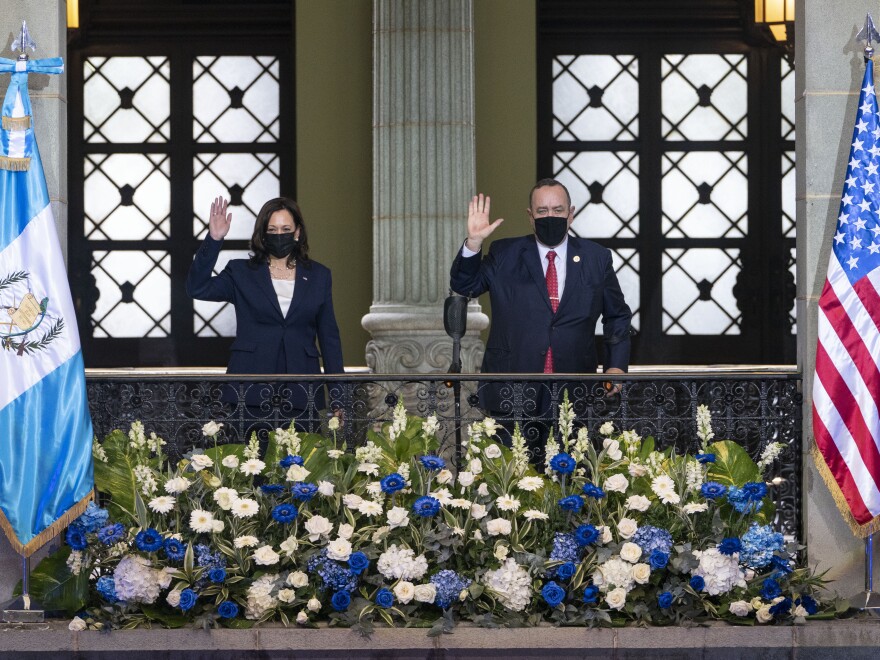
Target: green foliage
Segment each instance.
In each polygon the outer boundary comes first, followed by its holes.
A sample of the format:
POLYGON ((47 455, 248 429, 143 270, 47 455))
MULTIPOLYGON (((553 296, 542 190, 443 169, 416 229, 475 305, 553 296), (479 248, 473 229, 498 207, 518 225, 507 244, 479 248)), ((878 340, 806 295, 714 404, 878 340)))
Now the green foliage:
MULTIPOLYGON (((86 607, 89 597, 88 571, 84 570, 76 574, 71 574, 66 563, 72 549, 66 545, 55 553, 44 559, 31 571, 29 586, 30 595, 43 606, 47 612, 62 612, 69 617, 86 607)), ((21 594, 22 585, 20 580, 12 593, 17 596, 21 594)))
POLYGON ((761 476, 757 466, 743 447, 732 441, 726 440, 710 444, 710 451, 715 454, 715 463, 710 465, 708 475, 710 480, 716 481, 726 486, 735 486, 740 487, 749 482, 761 481, 761 476))
POLYGON ((103 494, 110 497, 110 501, 107 506, 112 519, 134 519, 136 510, 137 488, 134 473, 137 457, 129 451, 129 437, 121 431, 115 429, 103 440, 102 445, 107 457, 107 461, 94 461, 94 473, 96 489, 103 494))

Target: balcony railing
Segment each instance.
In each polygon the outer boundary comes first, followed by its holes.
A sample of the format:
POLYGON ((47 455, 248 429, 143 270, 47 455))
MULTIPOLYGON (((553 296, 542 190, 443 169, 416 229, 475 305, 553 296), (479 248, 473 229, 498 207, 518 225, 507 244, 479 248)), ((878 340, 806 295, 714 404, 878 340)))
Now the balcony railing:
POLYGON ((411 414, 427 416, 435 413, 440 421, 442 450, 451 458, 457 455, 468 424, 486 414, 480 406, 481 397, 491 390, 497 397, 491 414, 509 429, 518 423, 533 445, 555 428, 558 406, 567 390, 579 424, 587 427, 594 441, 599 441, 598 427, 610 420, 618 430, 634 430, 644 437, 653 436, 659 449, 673 446, 679 451, 695 451, 699 446, 695 425, 696 408, 702 403, 710 407, 715 440, 730 439, 740 443, 756 461, 768 443, 781 442, 787 447, 775 464, 771 491, 776 504, 776 525, 783 533, 799 538, 801 507, 801 376, 793 371, 660 371, 628 374, 619 381, 620 393, 607 390, 608 378, 601 375, 479 375, 424 375, 348 374, 325 378, 313 376, 236 376, 183 370, 153 371, 143 370, 87 371, 88 396, 96 435, 102 436, 115 428, 127 428, 133 420, 142 420, 147 432, 154 431, 167 442, 167 453, 176 458, 207 442, 200 429, 208 421, 222 422, 229 442, 244 442, 254 431, 264 438, 267 431, 292 422, 306 431, 321 432, 332 414, 344 421, 337 435, 351 447, 363 442, 366 429, 390 420, 395 406, 401 399, 411 414))

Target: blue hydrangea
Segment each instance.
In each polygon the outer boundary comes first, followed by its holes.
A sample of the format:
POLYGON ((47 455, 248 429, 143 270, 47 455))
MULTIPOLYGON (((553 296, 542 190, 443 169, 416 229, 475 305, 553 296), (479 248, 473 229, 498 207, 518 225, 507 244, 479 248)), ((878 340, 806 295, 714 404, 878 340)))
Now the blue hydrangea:
POLYGON ((659 550, 668 555, 672 549, 673 541, 671 534, 667 530, 649 525, 645 525, 638 528, 630 540, 642 548, 643 554, 649 555, 655 550, 659 550))
POLYGON ((742 513, 752 513, 760 510, 763 505, 763 499, 766 494, 766 485, 762 483, 750 482, 739 488, 732 486, 728 489, 727 499, 737 512, 742 513))
POLYGON ((226 560, 221 552, 211 552, 210 546, 203 544, 199 544, 194 547, 194 551, 196 556, 196 562, 198 566, 209 567, 226 567, 226 560))
POLYGON ((292 495, 295 499, 306 502, 311 500, 319 490, 315 484, 303 482, 296 482, 291 488, 292 495))
POLYGON ((109 603, 115 603, 119 601, 115 588, 115 581, 113 577, 109 576, 101 576, 96 583, 96 588, 100 595, 109 603))
POLYGON ((121 523, 117 523, 105 526, 98 530, 97 535, 99 541, 105 545, 109 546, 122 541, 126 534, 125 526, 121 523))
POLYGON ((573 472, 576 466, 576 462, 572 456, 566 453, 560 452, 553 456, 550 462, 550 467, 558 473, 561 474, 569 474, 573 472))
POLYGON ((759 525, 753 522, 741 540, 740 563, 755 569, 770 565, 773 561, 774 553, 784 549, 784 538, 782 534, 776 531, 769 525, 759 525))
POLYGON ((420 461, 424 468, 430 471, 437 471, 445 468, 446 463, 441 457, 425 455, 419 458, 420 461))
POLYGON ((359 582, 359 575, 349 567, 327 557, 326 549, 325 549, 309 558, 306 568, 309 573, 316 574, 322 579, 322 589, 351 592, 356 590, 359 582))
POLYGON ((472 580, 447 569, 438 572, 430 578, 430 582, 434 584, 436 588, 435 604, 444 609, 450 607, 452 603, 457 602, 461 592, 470 586, 472 580))
POLYGON ((594 484, 590 483, 586 483, 583 487, 583 492, 586 496, 598 499, 605 497, 605 493, 602 488, 594 484))
POLYGON ((725 495, 727 491, 727 487, 717 482, 710 481, 702 484, 700 491, 702 496, 707 499, 716 499, 725 495))
POLYGON ((109 512, 99 507, 93 502, 89 502, 85 511, 76 519, 72 525, 81 528, 84 533, 93 533, 102 527, 105 526, 109 518, 109 512))
POLYGON ((274 506, 271 513, 274 520, 282 524, 287 524, 293 521, 297 517, 298 513, 296 506, 290 503, 284 503, 274 506))
POLYGON ((388 475, 381 480, 380 483, 382 491, 388 494, 393 494, 403 489, 406 485, 406 481, 400 474, 395 472, 388 475))
POLYGON ((574 534, 557 532, 554 536, 553 547, 549 559, 552 560, 566 562, 576 562, 580 561, 580 550, 574 534))

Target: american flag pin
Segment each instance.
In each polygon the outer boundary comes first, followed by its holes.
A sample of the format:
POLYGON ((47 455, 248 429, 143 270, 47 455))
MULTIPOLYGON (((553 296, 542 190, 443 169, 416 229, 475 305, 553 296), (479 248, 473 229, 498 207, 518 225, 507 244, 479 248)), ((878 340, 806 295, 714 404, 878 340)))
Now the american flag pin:
POLYGON ((308 281, 308 278, 304 276, 303 277, 302 279, 305 281, 308 281))

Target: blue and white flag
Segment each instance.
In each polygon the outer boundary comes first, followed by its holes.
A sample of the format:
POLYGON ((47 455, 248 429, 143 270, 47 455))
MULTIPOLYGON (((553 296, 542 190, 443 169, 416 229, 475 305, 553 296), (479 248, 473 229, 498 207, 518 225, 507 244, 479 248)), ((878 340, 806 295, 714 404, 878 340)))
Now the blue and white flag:
POLYGON ((83 361, 68 279, 56 231, 45 178, 35 138, 27 82, 29 73, 58 74, 64 70, 61 58, 16 61, 0 58, 0 74, 11 73, 11 81, 2 108, 2 130, 0 134, 0 374, 0 525, 16 552, 28 557, 82 513, 91 498, 94 484, 91 453, 93 432, 87 402, 83 361))

